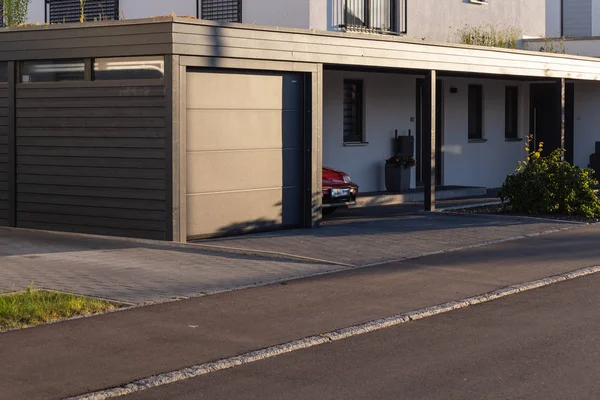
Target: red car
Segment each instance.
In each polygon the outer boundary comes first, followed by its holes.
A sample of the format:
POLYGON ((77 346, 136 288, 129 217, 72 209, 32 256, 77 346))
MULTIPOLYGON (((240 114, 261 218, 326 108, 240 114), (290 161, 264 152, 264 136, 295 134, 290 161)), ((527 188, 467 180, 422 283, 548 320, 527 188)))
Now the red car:
POLYGON ((322 169, 322 178, 323 214, 327 215, 332 213, 338 208, 356 204, 356 198, 359 188, 346 173, 332 168, 324 167, 322 169))

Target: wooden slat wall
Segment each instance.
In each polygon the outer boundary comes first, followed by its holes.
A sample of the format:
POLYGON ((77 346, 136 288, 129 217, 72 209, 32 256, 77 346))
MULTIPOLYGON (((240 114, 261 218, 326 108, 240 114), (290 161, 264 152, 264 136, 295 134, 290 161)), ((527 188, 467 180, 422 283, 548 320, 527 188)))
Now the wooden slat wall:
POLYGON ((8 226, 8 117, 8 92, 6 84, 0 84, 0 226, 8 226))
POLYGON ((165 239, 167 161, 165 143, 167 129, 165 121, 166 102, 164 85, 133 86, 99 85, 92 82, 62 88, 57 84, 18 84, 17 89, 17 140, 17 223, 18 227, 157 239, 165 239))
POLYGON ((321 32, 311 32, 303 30, 229 25, 217 26, 208 21, 200 22, 176 18, 173 33, 173 53, 185 56, 203 56, 212 57, 330 64, 335 65, 401 68, 416 70, 434 70, 451 72, 506 75, 548 78, 563 78, 589 80, 598 80, 600 76, 598 72, 599 61, 588 57, 531 52, 447 43, 443 44, 373 35, 321 32))
POLYGON ((160 19, 135 20, 122 23, 118 21, 94 22, 84 24, 76 23, 59 24, 46 26, 4 29, 0 31, 0 61, 7 61, 68 58, 103 57, 168 54, 172 53, 172 23, 168 17, 160 19))
POLYGON ((152 19, 104 22, 85 24, 61 24, 48 26, 5 29, 0 32, 0 61, 84 57, 106 57, 163 54, 241 59, 356 66, 368 66, 451 72, 591 80, 600 80, 599 61, 589 57, 490 48, 447 43, 443 44, 374 35, 326 32, 236 24, 219 24, 208 21, 198 21, 182 18, 161 17, 152 19))

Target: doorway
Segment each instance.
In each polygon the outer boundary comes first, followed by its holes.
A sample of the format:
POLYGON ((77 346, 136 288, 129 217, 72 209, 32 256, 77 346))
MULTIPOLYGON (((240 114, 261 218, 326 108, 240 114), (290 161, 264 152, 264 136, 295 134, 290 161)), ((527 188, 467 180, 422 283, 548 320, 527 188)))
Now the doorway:
MULTIPOLYGON (((559 96, 556 83, 536 83, 530 85, 530 132, 534 137, 534 145, 532 149, 537 149, 540 142, 544 142, 544 151, 543 155, 549 155, 552 151, 561 147, 560 126, 560 119, 556 117, 560 112, 560 107, 556 97, 559 96)), ((571 163, 573 162, 574 122, 574 83, 567 83, 565 92, 565 160, 571 163)))
MULTIPOLYGON (((424 119, 423 100, 424 89, 425 83, 424 79, 417 79, 416 92, 416 132, 415 136, 416 142, 416 182, 417 186, 423 186, 424 172, 424 160, 426 156, 424 153, 424 144, 423 123, 424 119)), ((442 166, 443 126, 443 82, 440 80, 436 80, 436 124, 435 163, 436 167, 435 172, 435 179, 438 186, 442 184, 442 166)))

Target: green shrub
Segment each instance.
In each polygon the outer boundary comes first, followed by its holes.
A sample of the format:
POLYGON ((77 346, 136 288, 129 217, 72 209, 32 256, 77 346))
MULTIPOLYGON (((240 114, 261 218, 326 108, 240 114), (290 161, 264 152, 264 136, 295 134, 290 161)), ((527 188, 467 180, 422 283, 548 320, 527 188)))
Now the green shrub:
POLYGON ((564 149, 557 149, 546 157, 542 157, 543 142, 536 151, 530 153, 529 145, 530 139, 526 149, 529 155, 525 161, 520 161, 515 174, 508 175, 501 189, 500 196, 504 210, 515 213, 536 214, 553 214, 578 215, 590 218, 600 215, 600 200, 592 187, 599 183, 593 177, 594 171, 590 169, 584 169, 574 166, 563 160, 564 149))

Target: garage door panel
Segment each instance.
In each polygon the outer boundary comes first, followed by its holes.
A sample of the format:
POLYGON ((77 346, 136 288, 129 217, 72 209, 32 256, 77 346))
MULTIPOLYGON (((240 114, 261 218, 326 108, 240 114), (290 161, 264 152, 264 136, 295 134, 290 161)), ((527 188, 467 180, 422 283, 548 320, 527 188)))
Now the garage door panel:
POLYGON ((283 109, 283 103, 282 76, 241 74, 201 73, 196 74, 192 73, 188 77, 188 86, 203 89, 188 91, 187 98, 187 108, 193 109, 283 109))
POLYGON ((188 196, 187 208, 188 218, 188 235, 192 237, 210 234, 221 235, 245 231, 273 229, 283 225, 297 225, 301 223, 298 208, 302 206, 299 202, 301 193, 297 187, 283 190, 266 190, 246 192, 223 193, 203 195, 194 195, 188 196))
POLYGON ((302 148, 303 114, 302 110, 292 110, 282 112, 278 110, 188 110, 187 121, 187 151, 251 149, 267 149, 302 148))
POLYGON ((189 72, 188 76, 187 128, 187 228, 189 237, 222 235, 253 230, 263 230, 300 225, 303 219, 304 141, 304 110, 302 74, 219 73, 189 72))
POLYGON ((287 151, 275 150, 252 150, 248 151, 221 151, 189 153, 187 157, 187 189, 189 194, 282 187, 283 186, 294 186, 301 183, 296 162, 300 162, 300 154, 294 150, 287 151), (285 168, 284 163, 291 166, 285 168))

